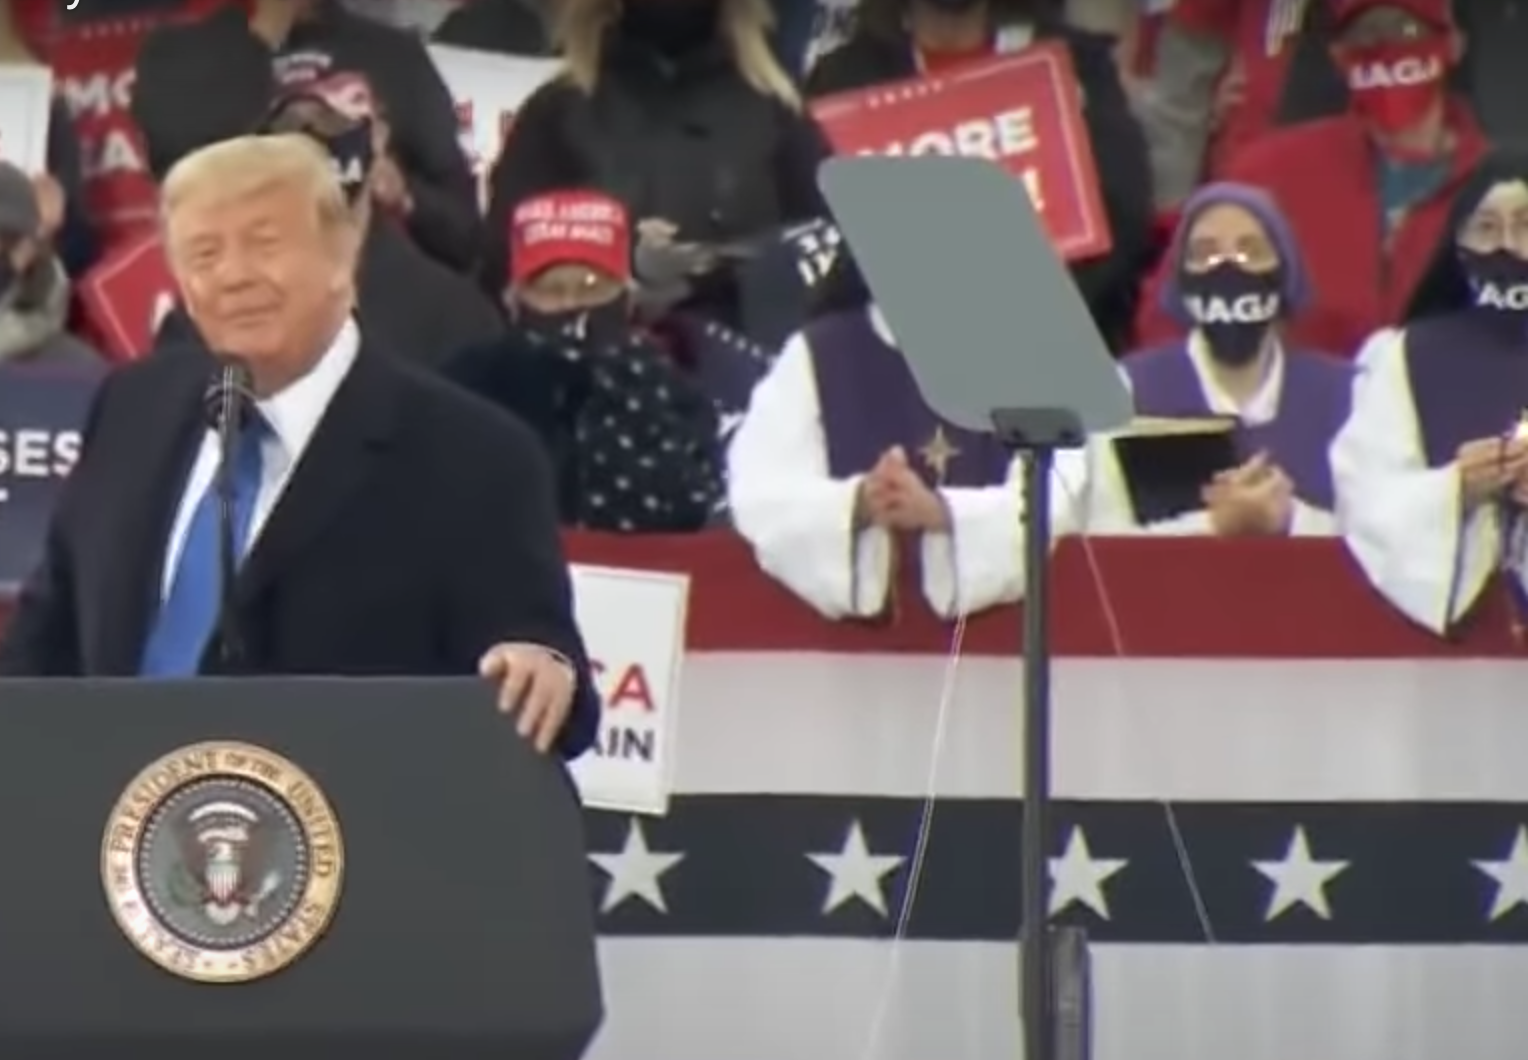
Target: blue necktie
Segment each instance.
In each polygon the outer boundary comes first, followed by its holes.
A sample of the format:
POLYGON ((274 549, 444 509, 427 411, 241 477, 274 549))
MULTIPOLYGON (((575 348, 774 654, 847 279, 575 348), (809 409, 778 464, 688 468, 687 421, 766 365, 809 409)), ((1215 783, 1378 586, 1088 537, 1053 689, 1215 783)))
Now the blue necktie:
MULTIPOLYGON (((145 647, 138 674, 145 677, 191 677, 199 673, 201 658, 216 626, 221 585, 217 482, 215 475, 199 500, 191 518, 168 593, 161 606, 145 647)), ((264 420, 256 415, 240 435, 233 457, 233 531, 235 554, 241 559, 245 555, 262 470, 261 445, 268 431, 264 420)))

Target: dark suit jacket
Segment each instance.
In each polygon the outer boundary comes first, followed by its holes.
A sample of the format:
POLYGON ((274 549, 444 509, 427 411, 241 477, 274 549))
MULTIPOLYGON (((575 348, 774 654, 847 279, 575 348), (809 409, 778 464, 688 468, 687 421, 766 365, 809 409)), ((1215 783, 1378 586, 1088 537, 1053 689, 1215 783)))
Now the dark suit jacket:
MULTIPOLYGON (((597 728, 599 706, 572 608, 570 582, 558 532, 552 475, 538 440, 518 420, 444 381, 431 378, 389 356, 364 348, 330 405, 237 579, 234 595, 245 649, 238 673, 363 676, 474 674, 482 651, 499 641, 535 642, 565 654, 579 669, 579 690, 559 747, 570 757, 587 748, 597 728)), ((86 428, 82 453, 59 503, 40 564, 26 585, 0 652, 0 676, 127 676, 135 674, 158 601, 163 558, 174 515, 203 432, 202 395, 212 363, 204 353, 189 348, 125 366, 103 384, 86 428)), ((226 672, 210 657, 203 672, 226 672)))

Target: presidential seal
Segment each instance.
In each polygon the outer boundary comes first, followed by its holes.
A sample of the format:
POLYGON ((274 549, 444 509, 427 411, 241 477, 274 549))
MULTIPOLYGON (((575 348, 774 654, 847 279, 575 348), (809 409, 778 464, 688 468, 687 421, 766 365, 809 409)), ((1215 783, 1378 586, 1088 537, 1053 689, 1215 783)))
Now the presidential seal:
POLYGON ((136 949, 176 977, 211 983, 247 982, 276 973, 301 957, 318 941, 332 918, 341 890, 344 865, 342 838, 334 812, 314 780, 289 761, 263 748, 236 742, 209 742, 182 748, 154 762, 136 776, 114 808, 102 842, 102 874, 107 900, 115 919, 136 949))

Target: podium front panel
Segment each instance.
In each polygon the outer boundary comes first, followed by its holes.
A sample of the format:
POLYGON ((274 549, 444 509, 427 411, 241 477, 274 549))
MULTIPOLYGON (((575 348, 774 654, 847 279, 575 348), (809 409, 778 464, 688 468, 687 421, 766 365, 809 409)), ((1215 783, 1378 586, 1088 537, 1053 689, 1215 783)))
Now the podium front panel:
POLYGON ((0 874, 0 1051, 11 1056, 120 1056, 126 1047, 153 1049, 157 1056, 239 1056, 313 1045, 363 1049, 368 1057, 579 1057, 601 1019, 592 907, 576 793, 561 762, 536 754, 494 708, 492 691, 477 681, 229 679, 181 682, 97 681, 0 681, 0 802, 10 808, 8 870, 0 874))

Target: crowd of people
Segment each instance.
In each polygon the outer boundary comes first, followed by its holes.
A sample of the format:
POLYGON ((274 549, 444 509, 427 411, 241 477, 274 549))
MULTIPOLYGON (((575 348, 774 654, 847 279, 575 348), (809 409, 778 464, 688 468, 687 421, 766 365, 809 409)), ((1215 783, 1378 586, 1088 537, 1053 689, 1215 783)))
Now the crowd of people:
MULTIPOLYGON (((924 404, 818 187, 818 167, 833 151, 811 108, 824 97, 947 72, 1049 42, 1071 57, 1110 239, 1107 252, 1067 265, 1078 292, 1133 394, 1140 421, 1061 460, 1053 521, 1062 534, 1340 535, 1383 593, 1414 620, 1442 632, 1460 618, 1498 571, 1517 571, 1528 466, 1528 160, 1512 151, 1524 135, 1522 29, 1465 0, 1178 0, 1168 7, 1116 0, 460 0, 433 30, 434 40, 495 53, 558 58, 563 71, 525 100, 481 190, 459 138, 455 105, 417 30, 384 24, 374 9, 327 0, 212 3, 151 33, 137 57, 131 113, 156 180, 198 149, 249 134, 303 133, 328 151, 365 238, 357 260, 354 319, 375 344, 513 411, 536 430, 552 460, 564 525, 604 531, 684 533, 729 523, 753 544, 762 566, 827 616, 871 616, 884 610, 899 551, 910 547, 931 606, 949 616, 1021 597, 1020 510, 1009 459, 994 439, 944 422, 924 404)), ((55 109, 46 174, 0 165, 0 359, 45 365, 93 359, 70 333, 69 290, 100 258, 66 114, 55 109)), ((0 6, 0 59, 46 63, 46 40, 12 2, 0 6)), ((187 315, 174 310, 144 356, 207 341, 187 315)))

